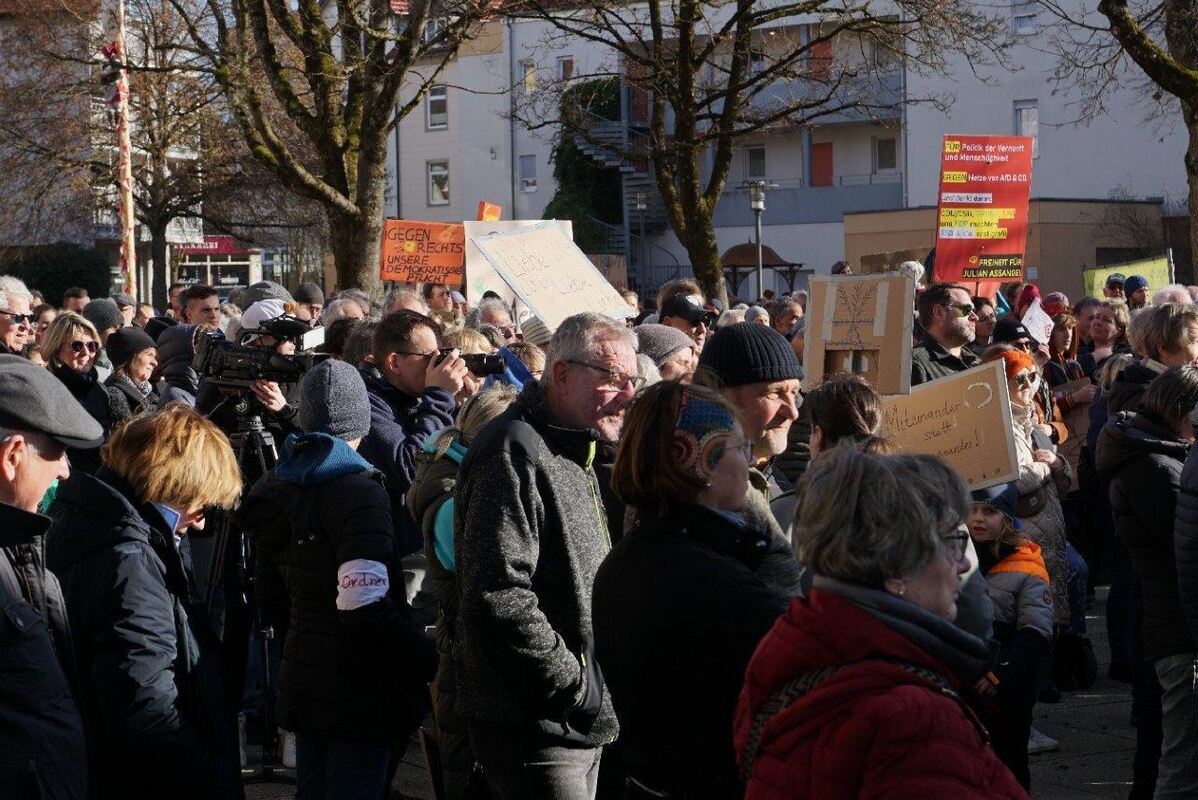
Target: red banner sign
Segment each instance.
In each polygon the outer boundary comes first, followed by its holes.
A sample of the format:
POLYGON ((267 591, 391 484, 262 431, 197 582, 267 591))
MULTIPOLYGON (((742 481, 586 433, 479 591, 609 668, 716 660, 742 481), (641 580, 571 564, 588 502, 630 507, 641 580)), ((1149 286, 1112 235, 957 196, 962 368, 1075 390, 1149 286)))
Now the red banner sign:
POLYGON ((1027 236, 1027 219, 1032 168, 1033 142, 1030 137, 950 135, 944 137, 940 175, 935 270, 936 280, 943 282, 975 282, 1022 280, 1027 236))
POLYGON ((388 219, 385 223, 381 249, 380 276, 383 281, 452 284, 460 284, 464 271, 464 230, 461 224, 443 223, 388 219))
POLYGON ((500 220, 502 212, 502 207, 484 200, 479 202, 476 217, 477 221, 491 222, 500 220))

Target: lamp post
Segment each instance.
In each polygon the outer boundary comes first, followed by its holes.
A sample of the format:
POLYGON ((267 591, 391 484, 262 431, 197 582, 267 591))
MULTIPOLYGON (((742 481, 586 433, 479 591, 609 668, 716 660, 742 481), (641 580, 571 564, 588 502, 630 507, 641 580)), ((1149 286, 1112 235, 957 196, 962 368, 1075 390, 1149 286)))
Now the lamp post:
MULTIPOLYGON (((635 207, 638 212, 639 220, 639 230, 640 244, 638 258, 638 272, 643 273, 645 268, 644 266, 646 249, 645 240, 645 213, 647 210, 647 200, 645 191, 637 191, 635 195, 635 207)), ((637 276, 643 282, 645 277, 642 273, 637 276)))
POLYGON ((762 225, 762 214, 765 209, 765 197, 766 181, 759 180, 750 182, 748 186, 750 193, 750 207, 755 217, 756 255, 756 268, 758 297, 762 296, 763 288, 762 225))

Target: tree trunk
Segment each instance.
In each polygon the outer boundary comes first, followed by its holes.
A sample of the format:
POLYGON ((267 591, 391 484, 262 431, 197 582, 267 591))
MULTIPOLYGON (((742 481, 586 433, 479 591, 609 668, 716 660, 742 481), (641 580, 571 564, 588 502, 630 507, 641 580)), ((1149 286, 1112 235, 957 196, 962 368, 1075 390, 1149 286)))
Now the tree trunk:
POLYGON ((336 289, 358 288, 376 296, 382 288, 379 273, 381 240, 383 224, 381 213, 368 211, 352 216, 339 214, 329 209, 328 216, 331 248, 337 275, 337 284, 336 289))
POLYGON ((1191 105, 1184 103, 1182 105, 1189 137, 1187 151, 1184 159, 1188 188, 1189 231, 1192 274, 1188 277, 1192 281, 1198 281, 1198 105, 1191 105))
MULTIPOLYGON (((150 226, 151 237, 152 277, 152 294, 150 302, 157 309, 166 309, 169 303, 168 290, 171 280, 167 234, 168 222, 156 222, 150 226)), ((141 297, 147 296, 142 292, 141 297)))
POLYGON ((726 309, 728 301, 727 287, 724 278, 713 222, 710 214, 702 215, 695 209, 688 215, 690 222, 682 242, 688 254, 694 275, 707 297, 713 300, 718 299, 726 309))

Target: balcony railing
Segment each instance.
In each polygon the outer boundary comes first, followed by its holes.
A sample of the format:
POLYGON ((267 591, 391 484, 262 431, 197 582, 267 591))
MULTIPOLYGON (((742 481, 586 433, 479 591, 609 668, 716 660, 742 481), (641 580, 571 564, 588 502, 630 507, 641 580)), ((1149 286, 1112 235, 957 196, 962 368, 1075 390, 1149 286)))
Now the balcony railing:
MULTIPOLYGON (((798 181, 787 182, 775 181, 779 187, 766 192, 766 208, 762 220, 768 224, 793 224, 841 222, 845 213, 900 209, 903 202, 901 175, 896 178, 879 175, 875 176, 842 176, 836 185, 818 187, 804 186, 798 181), (883 178, 877 181, 866 179, 883 178)), ((724 192, 714 214, 714 222, 717 227, 732 226, 752 226, 754 222, 747 191, 735 188, 724 192)))

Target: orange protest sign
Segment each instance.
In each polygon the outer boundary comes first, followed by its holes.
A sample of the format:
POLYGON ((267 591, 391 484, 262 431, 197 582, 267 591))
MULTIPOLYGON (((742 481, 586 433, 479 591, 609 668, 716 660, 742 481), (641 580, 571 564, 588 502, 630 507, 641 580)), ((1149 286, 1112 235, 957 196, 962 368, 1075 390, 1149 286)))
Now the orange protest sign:
POLYGON ((479 202, 476 217, 477 221, 491 222, 501 220, 502 207, 484 200, 479 202))
POLYGON ((385 221, 380 258, 380 278, 385 281, 452 284, 460 284, 464 271, 465 246, 463 225, 459 224, 389 219, 385 221))

